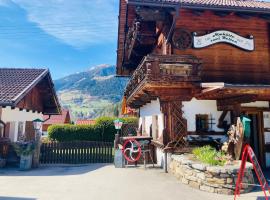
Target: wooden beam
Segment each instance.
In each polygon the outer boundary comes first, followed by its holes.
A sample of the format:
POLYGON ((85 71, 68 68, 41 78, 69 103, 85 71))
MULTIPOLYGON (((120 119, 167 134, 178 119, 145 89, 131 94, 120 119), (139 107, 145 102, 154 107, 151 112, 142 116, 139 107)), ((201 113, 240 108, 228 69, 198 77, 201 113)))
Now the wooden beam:
POLYGON ((231 14, 231 12, 221 11, 215 11, 214 14, 220 17, 225 17, 231 14))
POLYGON ((248 103, 256 101, 256 100, 258 96, 256 95, 242 95, 240 96, 236 96, 228 98, 222 99, 217 100, 217 106, 236 105, 237 104, 248 103))
POLYGON ((236 12, 235 15, 241 18, 246 19, 251 19, 249 18, 254 17, 257 15, 250 13, 236 12))
POLYGON ((169 11, 165 10, 166 9, 149 8, 138 6, 135 11, 137 12, 135 13, 139 16, 140 20, 145 21, 165 21, 167 19, 169 11))
POLYGON ((192 10, 192 13, 197 16, 201 16, 204 12, 204 10, 192 10))
POLYGON ((270 15, 263 14, 265 15, 259 15, 259 17, 266 20, 270 20, 270 15))

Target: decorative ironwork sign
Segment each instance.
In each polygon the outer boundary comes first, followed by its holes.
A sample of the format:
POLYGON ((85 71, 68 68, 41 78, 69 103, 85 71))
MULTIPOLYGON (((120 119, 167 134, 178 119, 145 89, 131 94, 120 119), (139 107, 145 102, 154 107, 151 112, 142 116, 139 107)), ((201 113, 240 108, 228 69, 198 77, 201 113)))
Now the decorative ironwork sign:
POLYGON ((176 29, 174 33, 172 38, 173 44, 175 47, 181 50, 184 50, 189 48, 192 47, 192 34, 188 31, 184 29, 176 29))
POLYGON ((130 138, 132 139, 129 139, 124 142, 122 152, 125 158, 128 162, 135 162, 139 160, 141 156, 142 152, 141 153, 141 148, 140 144, 137 140, 130 138))
POLYGON ((220 30, 201 36, 197 36, 197 34, 195 32, 193 38, 193 42, 194 48, 202 48, 218 43, 228 43, 235 46, 248 51, 253 51, 254 49, 254 40, 253 36, 251 36, 248 38, 243 37, 234 33, 230 31, 224 30, 220 30))

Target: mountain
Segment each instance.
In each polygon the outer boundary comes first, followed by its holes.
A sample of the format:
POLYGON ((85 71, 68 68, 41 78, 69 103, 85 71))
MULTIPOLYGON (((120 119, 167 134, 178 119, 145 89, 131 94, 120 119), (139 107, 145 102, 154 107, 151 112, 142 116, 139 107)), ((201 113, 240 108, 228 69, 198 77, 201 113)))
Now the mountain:
POLYGON ((115 77, 116 71, 115 66, 109 65, 100 65, 93 67, 86 71, 73 74, 54 81, 55 87, 60 101, 64 107, 69 108, 72 112, 74 118, 94 118, 105 115, 113 115, 117 113, 119 109, 119 103, 122 99, 123 93, 128 80, 127 78, 123 78, 115 77))

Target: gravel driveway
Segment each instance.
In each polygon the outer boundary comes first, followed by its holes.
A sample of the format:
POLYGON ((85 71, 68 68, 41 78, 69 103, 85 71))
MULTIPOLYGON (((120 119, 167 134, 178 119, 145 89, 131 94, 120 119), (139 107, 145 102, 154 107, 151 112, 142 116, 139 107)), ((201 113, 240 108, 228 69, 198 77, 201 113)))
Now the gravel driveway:
MULTIPOLYGON (((0 200, 145 200, 143 199, 152 200, 233 200, 233 196, 226 196, 213 194, 193 189, 188 186, 182 184, 169 174, 165 174, 162 170, 158 169, 129 168, 121 169, 115 169, 113 165, 108 165, 95 164, 91 165, 79 166, 44 167, 26 172, 19 171, 15 169, 4 169, 0 170, 0 200)), ((256 196, 263 196, 262 192, 252 193, 246 195, 242 195, 239 199, 252 200, 265 199, 256 196)))

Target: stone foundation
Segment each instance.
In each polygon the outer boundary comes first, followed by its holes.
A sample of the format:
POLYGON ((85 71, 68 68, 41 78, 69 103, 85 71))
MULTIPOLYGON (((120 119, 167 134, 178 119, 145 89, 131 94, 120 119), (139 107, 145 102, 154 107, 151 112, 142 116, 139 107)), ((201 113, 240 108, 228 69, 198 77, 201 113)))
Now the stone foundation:
MULTIPOLYGON (((237 180, 237 174, 240 167, 241 161, 235 161, 234 165, 216 166, 211 166, 200 162, 195 160, 193 155, 189 154, 182 155, 172 155, 169 169, 170 173, 174 174, 182 183, 189 185, 194 188, 213 193, 232 195, 234 194, 235 185, 237 180)), ((252 167, 251 163, 247 163, 246 166, 245 175, 243 179, 243 183, 254 184, 254 180, 252 172, 252 167)), ((240 193, 250 192, 252 190, 252 186, 244 185, 240 193)))

